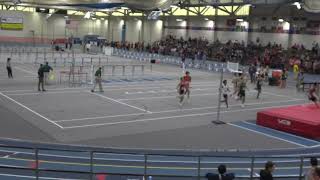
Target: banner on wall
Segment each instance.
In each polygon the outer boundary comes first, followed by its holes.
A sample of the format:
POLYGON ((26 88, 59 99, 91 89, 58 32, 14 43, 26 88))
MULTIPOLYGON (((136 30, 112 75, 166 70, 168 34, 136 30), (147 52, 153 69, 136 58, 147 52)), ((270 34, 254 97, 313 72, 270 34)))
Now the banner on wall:
POLYGON ((81 22, 77 20, 73 20, 67 19, 66 22, 66 28, 71 29, 77 29, 80 23, 81 22))
POLYGON ((21 17, 1 17, 0 24, 2 30, 23 30, 24 25, 23 24, 23 18, 21 17))

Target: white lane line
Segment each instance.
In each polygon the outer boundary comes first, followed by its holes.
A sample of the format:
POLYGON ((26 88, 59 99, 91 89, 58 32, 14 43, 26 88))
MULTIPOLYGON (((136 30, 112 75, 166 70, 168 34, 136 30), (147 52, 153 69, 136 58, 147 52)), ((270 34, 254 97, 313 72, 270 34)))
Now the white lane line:
POLYGON ((286 96, 286 95, 277 94, 269 92, 264 92, 263 90, 262 95, 263 93, 266 94, 271 95, 279 97, 291 98, 291 99, 295 97, 286 96))
POLYGON ((254 132, 254 133, 266 136, 272 138, 283 141, 289 143, 300 146, 304 147, 308 147, 308 146, 298 143, 291 141, 278 137, 265 133, 263 133, 259 131, 254 130, 244 127, 231 123, 228 123, 228 125, 236 127, 247 131, 254 132))
MULTIPOLYGON (((58 120, 54 122, 62 122, 81 121, 90 120, 103 119, 119 117, 126 117, 143 115, 146 113, 133 113, 131 114, 124 114, 118 115, 104 116, 94 117, 82 118, 67 120, 58 120)), ((210 106, 208 107, 191 108, 187 109, 178 109, 168 110, 162 111, 152 112, 152 114, 157 114, 175 112, 180 112, 198 110, 215 109, 218 107, 216 106, 210 106)), ((247 106, 254 105, 272 104, 275 103, 282 103, 295 102, 305 100, 303 99, 299 99, 301 100, 297 100, 279 101, 272 101, 260 103, 250 103, 246 104, 247 106)), ((235 105, 230 105, 230 107, 240 107, 241 105, 242 104, 239 104, 235 105)))
MULTIPOLYGON (((127 89, 152 89, 170 87, 175 86, 178 84, 175 82, 171 82, 169 83, 158 83, 140 84, 142 83, 135 85, 131 84, 129 85, 127 84, 114 86, 112 85, 106 85, 102 87, 106 87, 105 91, 111 90, 110 91, 116 90, 127 89), (152 86, 150 87, 145 87, 147 86, 152 86)), ((57 91, 70 90, 74 90, 91 89, 87 87, 83 87, 81 88, 58 88, 46 89, 49 91, 57 91)), ((207 83, 193 83, 192 86, 197 87, 217 87, 217 85, 211 85, 207 83)), ((4 93, 24 92, 33 92, 36 90, 32 90, 28 89, 29 90, 9 90, 1 91, 4 93)))
POLYGON ((40 95, 55 94, 60 94, 75 93, 80 93, 84 91, 59 91, 53 92, 47 91, 45 92, 40 92, 28 93, 12 94, 7 94, 5 95, 12 96, 18 96, 33 95, 40 95))
POLYGON ((121 104, 125 106, 126 106, 142 111, 148 113, 152 113, 152 112, 145 109, 144 109, 134 106, 128 104, 117 100, 116 99, 110 98, 106 96, 100 94, 94 93, 89 92, 91 93, 89 94, 95 95, 108 100, 121 104))
MULTIPOLYGON (((165 99, 177 97, 176 95, 174 96, 167 96, 151 97, 145 97, 137 98, 119 99, 116 100, 120 101, 126 101, 141 100, 145 100, 160 99, 165 99)), ((194 97, 201 96, 207 96, 216 95, 219 93, 209 93, 205 94, 193 94, 190 96, 194 97)))
MULTIPOLYGON (((299 136, 292 134, 287 133, 273 129, 272 130, 276 131, 280 134, 287 135, 285 136, 290 136, 296 138, 306 141, 307 141, 319 144, 320 146, 320 142, 315 140, 309 139, 299 136)), ((245 121, 242 121, 246 124, 257 126, 256 124, 245 121)), ((270 128, 262 127, 263 128, 269 129, 270 128)))
POLYGON ((29 73, 27 74, 38 75, 36 73, 22 68, 18 67, 14 67, 14 69, 17 69, 24 72, 29 73))
MULTIPOLYGON (((142 90, 151 89, 155 89, 164 88, 162 87, 152 87, 146 88, 148 87, 131 88, 124 88, 112 89, 108 89, 108 87, 103 91, 111 91, 128 90, 133 90, 144 89, 142 90)), ((51 91, 47 89, 47 92, 45 94, 55 94, 72 93, 78 93, 83 92, 83 90, 73 91, 51 91)), ((39 92, 31 92, 29 93, 17 93, 7 94, 5 95, 14 96, 19 96, 32 95, 36 95, 43 94, 45 93, 39 92)), ((208 90, 213 89, 215 88, 211 88, 201 89, 199 88, 195 90, 198 91, 204 91, 208 90)), ((146 93, 142 92, 140 94, 144 94, 146 93)), ((156 91, 152 92, 155 93, 156 93, 156 91)), ((139 93, 135 93, 135 94, 139 94, 139 93)), ((87 89, 88 91, 90 90, 88 89, 87 89)), ((148 92, 151 93, 151 91, 148 92)), ((73 88, 76 89, 78 88, 73 88)), ((5 92, 4 90, 3 92, 5 92)))
MULTIPOLYGON (((130 95, 143 94, 151 94, 164 93, 177 92, 177 89, 167 89, 162 90, 158 90, 154 91, 156 90, 147 91, 129 92, 125 92, 126 95, 130 95)), ((217 86, 214 86, 213 87, 213 88, 192 88, 191 90, 192 92, 197 91, 204 91, 217 89, 217 88, 217 86), (216 88, 214 88, 215 87, 216 87, 216 88)), ((146 89, 148 89, 147 87, 146 89)))
MULTIPOLYGON (((154 118, 142 119, 126 121, 115 122, 107 123, 103 123, 93 124, 74 126, 64 127, 64 129, 69 129, 80 128, 89 127, 106 126, 122 124, 126 124, 142 122, 148 122, 161 120, 172 119, 188 117, 196 117, 203 116, 214 115, 218 112, 213 112, 209 113, 203 113, 193 114, 181 115, 164 117, 154 118)), ((285 107, 287 107, 282 105, 283 106, 279 106, 261 107, 257 108, 243 109, 231 111, 223 111, 220 113, 231 113, 240 112, 251 111, 260 110, 268 108, 285 107)), ((301 105, 299 104, 294 104, 297 105, 301 105)), ((292 106, 291 104, 290 106, 292 106)))
POLYGON ((45 120, 53 124, 62 129, 63 129, 63 126, 62 126, 55 122, 42 115, 26 106, 19 102, 13 99, 6 95, 1 92, 0 91, 0 95, 15 103, 20 106, 31 112, 45 120))
MULTIPOLYGON (((320 144, 319 145, 311 146, 312 148, 320 147, 320 144)), ((320 142, 319 142, 320 143, 320 142)))
POLYGON ((11 154, 1 157, 4 158, 9 158, 11 156, 18 154, 18 152, 13 152, 15 153, 11 154))

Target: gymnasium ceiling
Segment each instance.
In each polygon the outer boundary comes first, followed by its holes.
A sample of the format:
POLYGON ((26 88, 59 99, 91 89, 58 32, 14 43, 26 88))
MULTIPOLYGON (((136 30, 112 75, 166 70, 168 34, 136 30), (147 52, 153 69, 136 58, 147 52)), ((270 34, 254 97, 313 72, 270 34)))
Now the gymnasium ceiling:
POLYGON ((212 6, 221 6, 242 5, 249 4, 256 5, 260 5, 283 4, 289 4, 294 2, 298 0, 0 0, 0 4, 4 4, 13 5, 11 4, 44 7, 66 8, 67 7, 72 8, 76 7, 80 8, 95 9, 105 9, 116 8, 124 6, 130 7, 138 9, 149 10, 163 4, 168 4, 168 3, 184 7, 195 7, 211 5, 212 6), (138 8, 142 6, 144 8, 138 8))

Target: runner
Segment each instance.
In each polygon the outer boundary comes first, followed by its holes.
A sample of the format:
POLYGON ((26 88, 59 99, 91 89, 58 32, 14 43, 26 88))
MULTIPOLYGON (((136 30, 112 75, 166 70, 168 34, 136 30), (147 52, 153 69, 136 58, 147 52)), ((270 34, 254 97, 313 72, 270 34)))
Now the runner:
POLYGON ((262 86, 264 78, 263 74, 259 74, 257 79, 257 83, 256 86, 257 84, 256 90, 258 91, 257 95, 257 99, 261 98, 260 97, 261 92, 262 90, 262 86))
POLYGON ((245 81, 244 76, 241 76, 239 82, 239 91, 238 96, 241 101, 242 102, 241 107, 244 107, 245 105, 245 100, 246 92, 245 92, 247 88, 246 83, 246 79, 245 81))
POLYGON ((234 75, 232 79, 233 89, 232 97, 235 97, 233 98, 238 99, 238 95, 237 97, 239 90, 238 91, 239 78, 237 73, 234 73, 234 75))
POLYGON ((287 82, 288 74, 286 69, 284 69, 282 75, 281 74, 281 79, 280 88, 283 88, 281 89, 286 88, 287 84, 287 82))
POLYGON ((296 86, 298 93, 303 87, 304 79, 304 75, 303 71, 300 71, 298 74, 297 78, 296 82, 297 80, 296 86))
POLYGON ((190 84, 192 79, 190 75, 190 73, 188 70, 185 74, 185 77, 184 75, 183 79, 185 86, 186 93, 185 91, 186 95, 187 93, 188 103, 190 100, 190 84))
POLYGON ((179 105, 182 106, 183 104, 184 97, 186 93, 186 89, 185 82, 182 76, 180 79, 179 85, 178 83, 177 88, 177 89, 179 96, 178 94, 179 101, 179 105))
POLYGON ((228 94, 231 92, 229 87, 227 83, 227 80, 224 80, 222 85, 222 89, 221 89, 223 96, 224 100, 220 101, 223 102, 225 102, 227 108, 229 108, 228 103, 228 94))
POLYGON ((319 100, 319 96, 318 98, 316 91, 317 93, 317 83, 314 83, 312 87, 309 89, 309 92, 308 96, 310 101, 314 102, 314 104, 315 104, 317 108, 319 108, 319 104, 317 103, 319 100))

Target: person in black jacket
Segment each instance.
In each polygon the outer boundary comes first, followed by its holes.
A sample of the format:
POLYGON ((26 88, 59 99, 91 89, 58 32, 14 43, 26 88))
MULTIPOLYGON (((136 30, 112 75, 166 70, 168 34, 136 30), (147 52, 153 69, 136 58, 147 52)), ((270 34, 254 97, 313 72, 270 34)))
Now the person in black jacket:
POLYGON ((275 169, 275 165, 272 161, 268 161, 265 165, 265 169, 260 171, 260 180, 273 180, 273 176, 272 173, 275 169))
POLYGON ((41 91, 40 87, 41 85, 42 91, 46 91, 44 88, 44 70, 43 66, 44 68, 43 64, 40 64, 40 68, 38 70, 38 79, 39 77, 38 86, 38 91, 41 91))
POLYGON ((225 165, 219 165, 218 168, 218 172, 219 174, 212 173, 208 173, 206 176, 207 179, 210 180, 233 180, 235 177, 233 173, 226 173, 227 171, 227 169, 225 165))
POLYGON ((13 78, 12 71, 11 62, 11 58, 7 58, 7 63, 6 64, 8 75, 9 78, 13 78))

